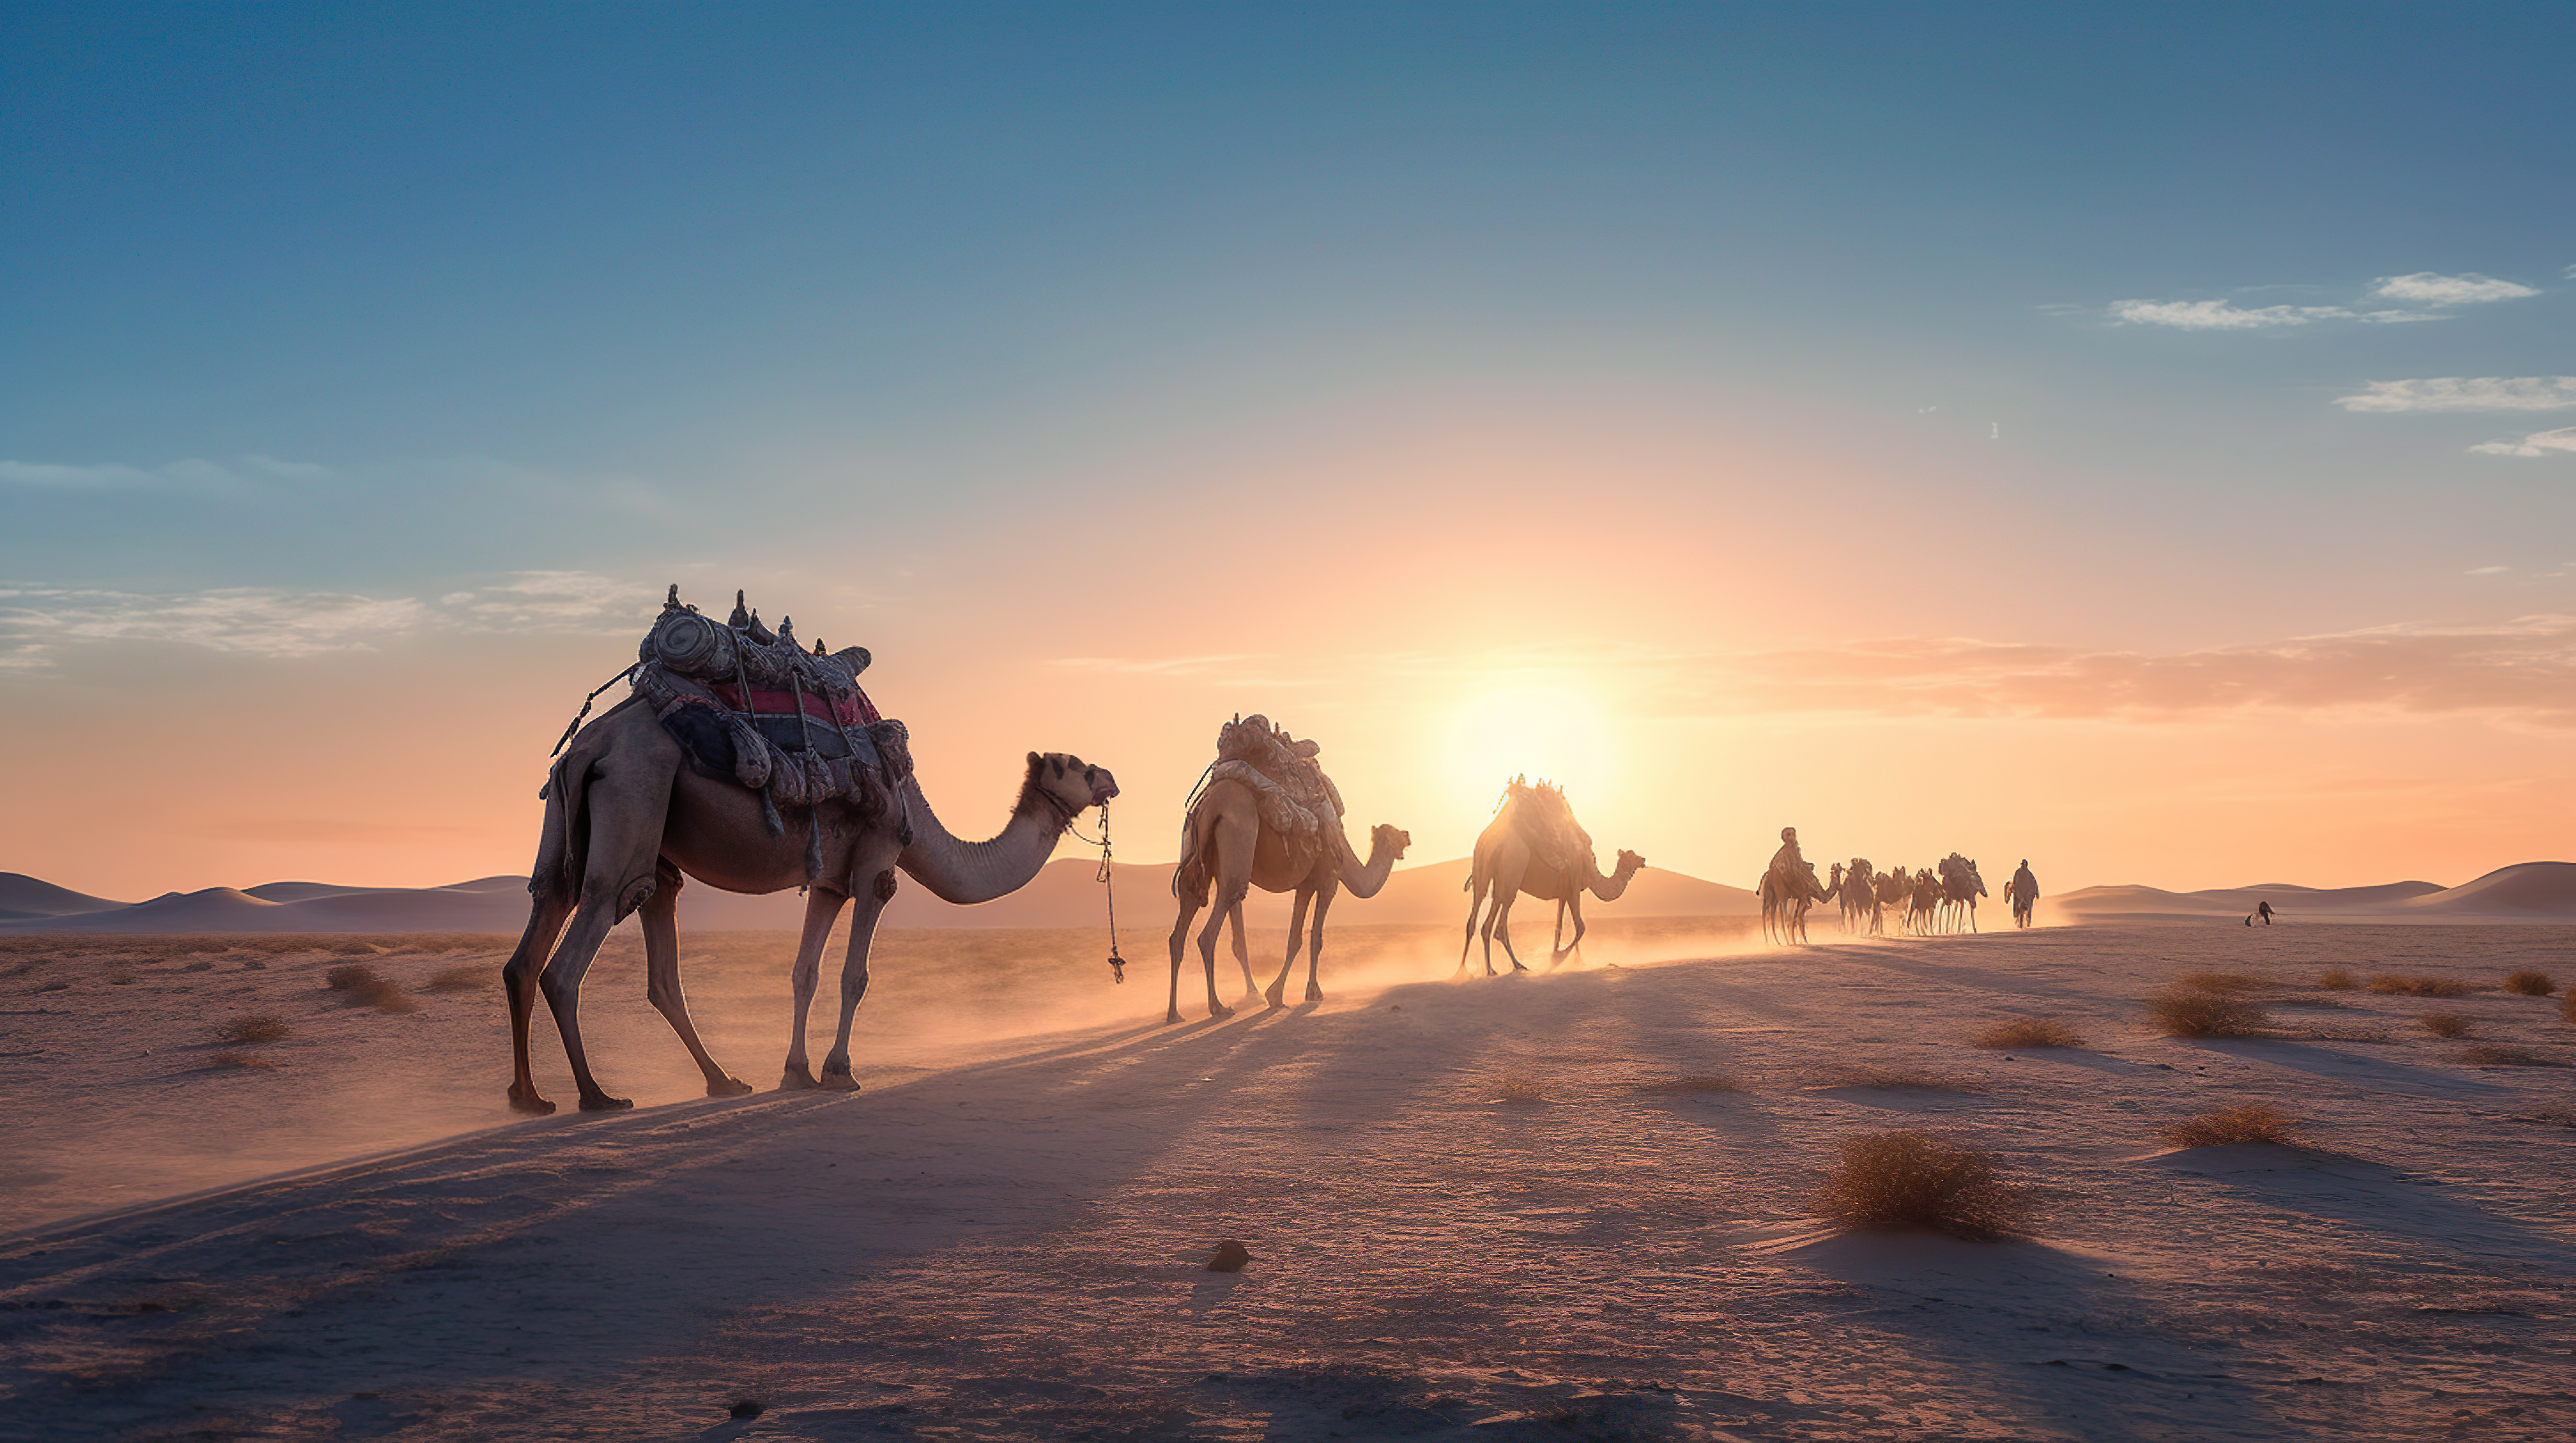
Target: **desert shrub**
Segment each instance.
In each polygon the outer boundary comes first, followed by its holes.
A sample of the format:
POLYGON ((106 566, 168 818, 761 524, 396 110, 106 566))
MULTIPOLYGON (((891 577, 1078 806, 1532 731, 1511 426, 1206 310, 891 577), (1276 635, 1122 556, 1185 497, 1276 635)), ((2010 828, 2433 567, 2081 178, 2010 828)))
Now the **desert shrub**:
POLYGON ((113 964, 104 970, 104 980, 111 985, 122 986, 132 984, 136 979, 136 975, 132 967, 124 964, 113 964))
POLYGON ((2451 1039, 2463 1038, 2469 1036, 2471 1029, 2469 1020, 2456 1014, 2442 1013, 2426 1013, 2419 1018, 2420 1025, 2436 1037, 2451 1039))
POLYGON ((2179 986, 2163 989, 2145 1000, 2150 1020, 2164 1035, 2195 1038, 2233 1038, 2263 1035, 2271 1021, 2262 1006, 2228 993, 2179 986))
POLYGON ((2198 971, 2180 976, 2172 985, 2176 987, 2226 993, 2246 993, 2265 989, 2276 985, 2268 980, 2247 974, 2198 971))
POLYGON ((255 1054, 229 1051, 214 1054, 208 1058, 208 1067, 220 1069, 261 1070, 278 1068, 280 1064, 272 1059, 255 1054))
POLYGON ((333 966, 326 973, 326 985, 331 989, 343 993, 350 1005, 364 1005, 388 1012, 416 1011, 417 1005, 392 981, 365 964, 352 963, 333 966))
POLYGON ((2318 985, 2323 989, 2340 991, 2355 990, 2358 984, 2352 974, 2344 968, 2327 969, 2320 977, 2318 985))
POLYGON ((1646 1093, 1671 1094, 1704 1093, 1735 1093, 1749 1090, 1739 1081, 1729 1076, 1709 1074, 1698 1074, 1661 1080, 1640 1084, 1636 1090, 1646 1093))
POLYGON ((1995 1023, 1981 1030, 1970 1039, 1971 1045, 1981 1048, 1999 1050, 2057 1047, 2082 1047, 2085 1040, 2060 1018, 2042 1016, 2013 1018, 1995 1023))
POLYGON ((1537 1079, 1528 1073, 1517 1071, 1506 1071, 1496 1078, 1496 1101, 1533 1102, 1545 1100, 1544 1091, 1537 1079))
POLYGON ((2262 1104, 2247 1104, 2208 1113, 2159 1129, 2159 1136, 2179 1147, 2189 1148, 2254 1143, 2297 1145, 2293 1118, 2262 1104))
POLYGON ((1956 1075, 1932 1070, 1889 1067, 1858 1066, 1835 1070, 1824 1077, 1825 1085, 1832 1087, 1896 1091, 1906 1090, 1974 1093, 1983 1090, 1976 1082, 1956 1075))
POLYGON ((1863 1135, 1843 1141, 1839 1163, 1828 1175, 1811 1200, 1818 1214, 1852 1226, 1925 1226, 1968 1238, 1987 1239, 2030 1232, 2036 1212, 2031 1190, 2004 1181, 1991 1154, 1921 1132, 1901 1131, 1863 1135))
POLYGON ((429 979, 425 990, 436 993, 456 993, 482 990, 495 980, 494 969, 479 965, 461 965, 443 969, 429 979))
POLYGON ((2403 976, 2383 974, 2370 979, 2367 989, 2373 993, 2451 998, 2469 995, 2474 989, 2467 983, 2453 979, 2427 976, 2403 976))
POLYGON ((2504 981, 2503 988, 2507 993, 2521 996, 2544 997, 2551 996, 2556 989, 2553 979, 2546 974, 2532 970, 2522 970, 2512 974, 2504 981))
POLYGON ((2460 1055, 2460 1060, 2474 1065, 2497 1066, 2564 1067, 2570 1065, 2563 1060, 2523 1048, 2492 1045, 2484 1045, 2465 1049, 2460 1055))
POLYGON ((292 1030, 284 1019, 271 1015, 254 1015, 235 1019, 219 1029, 219 1040, 226 1043, 247 1045, 278 1041, 292 1035, 292 1030))

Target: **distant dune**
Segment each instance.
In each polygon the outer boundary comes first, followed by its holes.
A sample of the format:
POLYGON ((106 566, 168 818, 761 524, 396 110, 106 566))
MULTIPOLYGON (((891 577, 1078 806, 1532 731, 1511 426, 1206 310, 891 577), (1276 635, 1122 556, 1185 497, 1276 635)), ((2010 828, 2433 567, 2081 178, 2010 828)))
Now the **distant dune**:
MULTIPOLYGON (((497 876, 426 889, 375 889, 296 881, 168 894, 133 904, 92 897, 16 873, 0 873, 0 932, 185 933, 518 933, 528 920, 525 877, 497 876)), ((1068 858, 1049 863, 1030 884, 1009 896, 968 908, 947 904, 906 880, 881 923, 888 927, 1048 928, 1105 926, 1108 902, 1092 859, 1068 858)), ((1465 923, 1467 858, 1395 871, 1377 898, 1341 896, 1330 916, 1345 923, 1465 923)), ((1754 895, 1746 890, 1651 868, 1637 876, 1620 902, 1588 902, 1589 916, 1744 916, 1759 912, 1754 895)), ((692 881, 681 893, 680 924, 690 930, 794 929, 800 926, 806 899, 792 890, 760 897, 732 894, 692 881)), ((1168 933, 1174 914, 1171 863, 1117 867, 1115 893, 1121 932, 1168 933)), ((1283 928, 1291 908, 1288 897, 1256 891, 1246 908, 1249 926, 1283 928)), ((1553 908, 1524 899, 1515 917, 1553 921, 1553 908)))
POLYGON ((2092 887, 2049 899, 2055 908, 2080 920, 2161 917, 2242 917, 2266 901, 2284 921, 2302 917, 2433 921, 2576 920, 2576 863, 2544 861, 2509 865, 2455 888, 2419 880, 2331 890, 2277 883, 2179 893, 2138 885, 2092 887))

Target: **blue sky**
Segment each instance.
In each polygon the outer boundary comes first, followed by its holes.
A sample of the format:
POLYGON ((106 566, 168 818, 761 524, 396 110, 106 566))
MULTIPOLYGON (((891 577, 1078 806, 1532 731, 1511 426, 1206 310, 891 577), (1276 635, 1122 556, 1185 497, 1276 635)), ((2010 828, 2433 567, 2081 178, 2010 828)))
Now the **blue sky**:
MULTIPOLYGON (((1176 709, 1170 733, 1105 728, 1084 745, 1160 756, 1270 682, 1491 647, 1620 644, 1686 657, 1924 637, 2163 657, 2389 627, 2487 627, 2570 611, 2572 449, 2534 440, 2576 420, 2576 196, 2564 183, 2576 14, 2561 6, 1547 6, 237 5, 11 5, 0 41, 0 586, 0 722, 39 730, 123 704, 109 679, 147 665, 284 696, 364 649, 453 686, 507 664, 585 691, 666 580, 765 594, 924 666, 879 682, 979 716, 1085 676, 1208 676, 1200 690, 1107 710, 1176 709)), ((2263 706, 2393 707, 2538 724, 2448 673, 2370 693, 2341 673, 2263 706)))

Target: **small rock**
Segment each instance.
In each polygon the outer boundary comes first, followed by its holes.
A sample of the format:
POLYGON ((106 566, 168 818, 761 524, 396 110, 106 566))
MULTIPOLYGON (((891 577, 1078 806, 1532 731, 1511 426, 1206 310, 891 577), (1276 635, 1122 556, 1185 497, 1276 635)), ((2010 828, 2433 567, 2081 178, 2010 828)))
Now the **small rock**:
POLYGON ((1205 1267, 1209 1271, 1232 1273, 1237 1272, 1253 1257, 1239 1240, 1223 1240, 1218 1244, 1214 1255, 1205 1267))

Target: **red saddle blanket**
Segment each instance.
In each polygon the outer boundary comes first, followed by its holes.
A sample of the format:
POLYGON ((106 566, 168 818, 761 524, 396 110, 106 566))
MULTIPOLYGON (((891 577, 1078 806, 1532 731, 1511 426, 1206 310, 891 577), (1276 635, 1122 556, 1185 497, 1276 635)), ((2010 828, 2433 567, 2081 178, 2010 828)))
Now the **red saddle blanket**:
MULTIPOLYGON (((752 687, 748 689, 749 706, 744 705, 745 688, 734 682, 707 682, 706 687, 726 708, 756 716, 795 717, 798 697, 789 691, 752 687)), ((802 693, 803 713, 817 720, 855 726, 882 721, 881 716, 862 690, 851 696, 832 698, 810 691, 802 693)))

